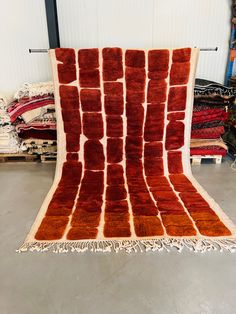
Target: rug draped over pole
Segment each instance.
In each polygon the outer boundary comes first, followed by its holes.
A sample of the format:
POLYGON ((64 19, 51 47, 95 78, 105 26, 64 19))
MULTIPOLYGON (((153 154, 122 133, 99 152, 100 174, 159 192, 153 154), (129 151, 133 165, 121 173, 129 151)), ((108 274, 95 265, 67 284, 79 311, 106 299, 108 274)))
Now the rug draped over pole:
POLYGON ((201 252, 213 249, 227 249, 233 252, 236 248, 235 227, 221 209, 192 176, 189 158, 189 150, 195 69, 199 51, 191 48, 137 50, 116 48, 84 49, 59 48, 50 51, 54 81, 57 119, 58 153, 56 172, 54 182, 24 243, 19 250, 20 252, 29 250, 63 252, 73 251, 82 252, 87 250, 104 252, 124 250, 128 252, 168 249, 175 246, 179 251, 184 247, 201 252))

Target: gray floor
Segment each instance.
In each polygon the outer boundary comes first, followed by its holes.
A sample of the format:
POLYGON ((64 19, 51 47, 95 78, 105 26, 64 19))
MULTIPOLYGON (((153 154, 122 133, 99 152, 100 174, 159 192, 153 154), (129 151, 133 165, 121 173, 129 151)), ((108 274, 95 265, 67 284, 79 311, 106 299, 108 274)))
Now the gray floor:
MULTIPOLYGON (((30 253, 16 254, 15 250, 20 245, 33 222, 38 209, 53 180, 54 166, 50 164, 0 164, 0 213, 1 217, 0 244, 0 314, 110 314, 117 313, 142 314, 157 313, 170 314, 174 313, 183 314, 201 313, 208 314, 226 314, 236 313, 236 254, 214 252, 202 254, 197 254, 186 251, 179 253, 175 251, 170 252, 134 254, 129 255, 125 253, 113 254, 92 253, 76 254, 30 253)), ((222 165, 207 164, 193 167, 195 176, 207 190, 222 206, 227 214, 236 222, 236 190, 235 186, 236 178, 236 171, 231 170, 229 162, 225 161, 222 165)))

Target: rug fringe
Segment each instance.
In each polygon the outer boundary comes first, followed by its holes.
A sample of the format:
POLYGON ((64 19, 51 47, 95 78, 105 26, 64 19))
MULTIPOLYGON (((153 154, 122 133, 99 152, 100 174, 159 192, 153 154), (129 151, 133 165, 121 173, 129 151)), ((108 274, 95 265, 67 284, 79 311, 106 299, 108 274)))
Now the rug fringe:
POLYGON ((91 241, 53 242, 31 242, 25 243, 15 252, 22 253, 20 252, 33 251, 42 252, 51 251, 55 253, 80 252, 90 251, 93 252, 115 252, 124 251, 127 253, 139 252, 158 251, 164 250, 169 252, 171 248, 176 248, 180 253, 185 247, 191 251, 204 253, 205 252, 213 250, 218 250, 221 252, 225 250, 232 252, 236 252, 236 239, 186 239, 166 238, 164 239, 130 240, 103 240, 91 241))

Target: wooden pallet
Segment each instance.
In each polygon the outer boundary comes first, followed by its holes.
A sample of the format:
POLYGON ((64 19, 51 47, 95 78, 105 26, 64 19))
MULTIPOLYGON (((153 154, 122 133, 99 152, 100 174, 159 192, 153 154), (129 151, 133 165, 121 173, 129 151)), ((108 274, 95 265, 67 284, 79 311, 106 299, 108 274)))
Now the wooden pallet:
POLYGON ((38 161, 38 157, 37 155, 33 155, 22 153, 17 153, 13 154, 0 154, 0 163, 13 162, 33 162, 38 161))
POLYGON ((41 162, 44 163, 52 163, 56 162, 57 156, 58 155, 41 155, 40 158, 41 162))
POLYGON ((216 164, 221 164, 222 162, 222 156, 220 155, 203 155, 205 156, 197 155, 193 155, 189 157, 192 161, 192 165, 200 165, 202 161, 202 160, 206 159, 210 159, 216 164))

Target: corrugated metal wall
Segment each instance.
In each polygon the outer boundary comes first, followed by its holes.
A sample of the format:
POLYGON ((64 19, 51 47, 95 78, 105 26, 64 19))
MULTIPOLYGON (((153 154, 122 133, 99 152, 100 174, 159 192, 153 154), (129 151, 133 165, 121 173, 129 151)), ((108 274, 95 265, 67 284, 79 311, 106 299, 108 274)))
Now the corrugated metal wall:
MULTIPOLYGON (((89 47, 116 46, 136 48, 153 47, 174 47, 187 46, 210 47, 219 46, 218 52, 201 52, 197 73, 198 77, 214 80, 223 83, 226 65, 230 32, 230 14, 231 0, 91 0, 58 0, 58 10, 61 45, 65 47, 89 47)), ((2 48, 0 54, 1 79, 0 90, 13 90, 26 81, 38 81, 50 78, 51 72, 47 54, 28 54, 28 48, 48 48, 44 0, 33 1, 29 0, 8 0, 1 3, 0 18, 1 28, 0 26, 2 48)))

